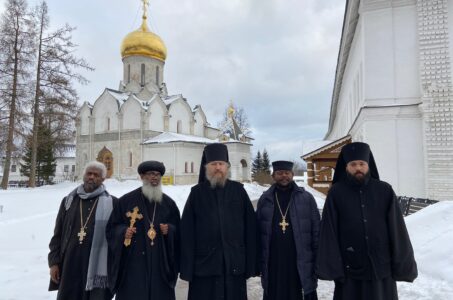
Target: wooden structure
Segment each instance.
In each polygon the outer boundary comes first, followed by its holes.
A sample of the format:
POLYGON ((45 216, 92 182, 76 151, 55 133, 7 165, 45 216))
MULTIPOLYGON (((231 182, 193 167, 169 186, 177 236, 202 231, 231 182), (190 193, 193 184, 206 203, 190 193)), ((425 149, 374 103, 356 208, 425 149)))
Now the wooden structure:
POLYGON ((311 187, 325 194, 326 194, 331 187, 336 164, 339 155, 343 146, 352 142, 351 137, 348 135, 340 139, 329 143, 317 149, 303 155, 301 157, 307 164, 307 184, 311 187))

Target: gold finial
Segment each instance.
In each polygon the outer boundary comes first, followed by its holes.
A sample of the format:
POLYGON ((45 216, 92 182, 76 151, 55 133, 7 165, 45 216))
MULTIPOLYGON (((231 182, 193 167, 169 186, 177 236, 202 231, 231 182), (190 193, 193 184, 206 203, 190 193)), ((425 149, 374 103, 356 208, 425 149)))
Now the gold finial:
POLYGON ((148 14, 149 0, 142 0, 143 2, 143 14, 142 19, 145 20, 147 19, 148 14))
POLYGON ((235 112, 232 100, 230 101, 230 105, 229 105, 227 113, 229 118, 233 118, 234 112, 235 112))

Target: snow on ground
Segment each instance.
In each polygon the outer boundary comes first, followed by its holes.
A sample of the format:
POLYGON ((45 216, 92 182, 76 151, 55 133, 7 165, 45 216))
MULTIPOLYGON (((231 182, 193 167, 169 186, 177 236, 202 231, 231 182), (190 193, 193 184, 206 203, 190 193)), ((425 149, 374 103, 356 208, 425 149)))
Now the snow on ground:
MULTIPOLYGON (((56 215, 61 199, 78 185, 67 182, 52 186, 46 186, 34 189, 12 189, 5 191, 0 190, 0 300, 42 300, 55 299, 56 293, 47 291, 49 281, 47 261, 48 245, 53 229, 56 215)), ((429 300, 448 300, 453 299, 453 216, 453 202, 441 202, 411 216, 406 219, 419 267, 420 276, 413 284, 403 283, 398 284, 400 300, 429 300)), ((140 182, 134 180, 122 182, 107 180, 106 185, 109 192, 118 197, 140 186, 140 182)), ((164 191, 174 199, 181 211, 192 186, 164 186, 164 191)), ((258 278, 249 279, 249 300, 255 300, 261 299, 262 292, 258 278)), ((333 283, 320 280, 318 291, 319 299, 332 299, 333 283)), ((244 184, 251 199, 256 200, 268 188, 255 184, 244 184)), ((314 195, 319 207, 323 206, 324 196, 308 187, 304 187, 314 195)), ((182 282, 179 294, 185 295, 185 286, 182 282)), ((179 295, 177 299, 186 299, 179 295)))

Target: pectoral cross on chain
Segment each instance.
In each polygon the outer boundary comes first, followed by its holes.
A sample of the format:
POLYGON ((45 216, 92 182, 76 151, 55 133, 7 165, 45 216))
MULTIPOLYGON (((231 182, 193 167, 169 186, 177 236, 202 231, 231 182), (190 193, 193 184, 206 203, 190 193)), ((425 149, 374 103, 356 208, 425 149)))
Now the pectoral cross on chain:
POLYGON ((87 234, 84 229, 83 227, 82 227, 77 235, 79 238, 79 244, 83 244, 82 243, 84 239, 84 238, 87 234))
MULTIPOLYGON (((139 209, 137 206, 133 208, 132 212, 128 211, 126 214, 126 217, 130 218, 130 223, 129 228, 135 227, 134 226, 134 225, 137 219, 140 220, 143 218, 143 215, 139 213, 139 209)), ((126 239, 124 240, 124 244, 127 248, 130 245, 131 241, 131 239, 126 239)))
POLYGON ((286 226, 287 228, 290 224, 286 222, 286 218, 283 217, 281 222, 279 224, 281 227, 284 234, 286 230, 286 226))

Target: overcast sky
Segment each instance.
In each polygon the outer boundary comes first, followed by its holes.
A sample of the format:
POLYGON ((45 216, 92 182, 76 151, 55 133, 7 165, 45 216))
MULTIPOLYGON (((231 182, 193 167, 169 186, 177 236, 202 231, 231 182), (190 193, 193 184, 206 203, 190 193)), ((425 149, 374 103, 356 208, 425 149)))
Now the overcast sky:
MULTIPOLYGON (((169 94, 183 94, 191 106, 201 105, 210 123, 216 126, 230 100, 244 109, 248 117, 254 140, 253 157, 257 150, 267 149, 271 160, 284 159, 299 159, 304 141, 322 139, 326 133, 345 4, 345 0, 150 0, 149 21, 150 28, 162 38, 168 49, 164 77, 169 94)), ((117 89, 122 75, 120 45, 126 34, 138 28, 141 22, 142 0, 80 0, 74 1, 48 0, 51 25, 58 28, 65 23, 78 27, 72 38, 79 46, 76 55, 84 57, 96 70, 85 75, 91 82, 78 88, 81 104, 84 100, 93 103, 106 87, 117 89)), ((0 12, 3 12, 5 0, 0 0, 0 12)), ((35 5, 39 0, 28 0, 29 5, 35 5)))

